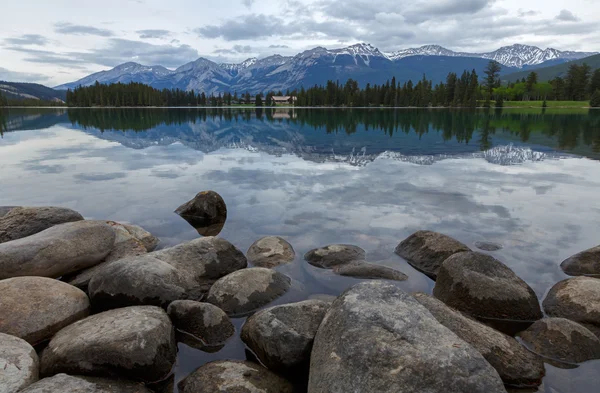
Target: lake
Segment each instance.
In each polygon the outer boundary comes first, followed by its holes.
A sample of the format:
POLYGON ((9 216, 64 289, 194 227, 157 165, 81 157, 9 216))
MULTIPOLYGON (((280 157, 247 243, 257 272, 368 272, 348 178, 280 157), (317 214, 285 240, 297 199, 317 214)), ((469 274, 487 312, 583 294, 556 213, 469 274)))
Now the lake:
MULTIPOLYGON (((245 252, 253 242, 264 235, 283 235, 297 252, 296 262, 277 268, 293 279, 295 289, 274 304, 327 295, 335 295, 361 280, 337 276, 306 264, 302 256, 310 249, 332 243, 355 244, 367 250, 368 261, 393 267, 409 275, 409 280, 396 284, 405 290, 431 292, 434 283, 393 253, 398 243, 417 230, 426 229, 448 234, 476 250, 476 242, 494 242, 503 248, 489 253, 508 265, 535 290, 541 301, 552 285, 566 277, 558 266, 566 257, 600 244, 600 110, 515 110, 493 111, 392 109, 171 109, 11 109, 0 113, 0 205, 52 205, 70 207, 88 218, 124 221, 139 225, 162 239, 159 247, 167 247, 199 237, 197 231, 173 211, 201 190, 214 190, 222 195, 228 206, 228 219, 220 235, 245 252)), ((569 371, 548 365, 543 392, 597 392, 600 363, 594 360, 569 371)), ((177 382, 206 361, 246 357, 244 345, 235 337, 220 352, 208 354, 180 343, 176 374, 177 382)), ((238 334, 244 319, 234 319, 238 334)))

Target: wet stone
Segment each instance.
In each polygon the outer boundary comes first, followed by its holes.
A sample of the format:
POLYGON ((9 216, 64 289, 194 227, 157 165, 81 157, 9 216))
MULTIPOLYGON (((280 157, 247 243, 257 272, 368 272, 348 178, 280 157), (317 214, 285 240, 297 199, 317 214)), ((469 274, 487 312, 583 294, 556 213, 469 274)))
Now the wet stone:
POLYGON ((175 212, 188 222, 192 226, 196 229, 199 234, 203 236, 215 236, 219 234, 224 226, 227 218, 227 208, 224 200, 219 194, 213 191, 202 191, 191 200, 178 207, 175 212))
POLYGON ((364 261, 367 253, 361 248, 357 246, 341 244, 335 244, 311 250, 305 254, 305 260, 312 265, 321 268, 330 269, 336 266, 345 264, 356 261, 364 261))
POLYGON ((258 240, 252 244, 246 254, 249 263, 257 267, 272 268, 287 263, 292 262, 295 258, 295 252, 291 244, 281 237, 275 236, 267 236, 258 240))
POLYGON ((217 307, 209 303, 204 303, 188 300, 178 300, 171 303, 168 308, 167 312, 173 323, 176 329, 180 330, 197 338, 202 341, 203 346, 210 347, 214 347, 219 346, 229 339, 235 332, 235 328, 224 311, 217 307))

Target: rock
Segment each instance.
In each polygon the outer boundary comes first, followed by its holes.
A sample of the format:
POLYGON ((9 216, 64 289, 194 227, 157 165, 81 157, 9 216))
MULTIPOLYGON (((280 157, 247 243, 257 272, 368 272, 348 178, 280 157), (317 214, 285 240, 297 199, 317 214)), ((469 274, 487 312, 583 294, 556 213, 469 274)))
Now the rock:
POLYGON ((463 392, 505 392, 502 381, 492 366, 474 349, 441 324, 417 301, 394 285, 381 281, 371 281, 358 284, 345 291, 333 304, 327 313, 316 334, 311 357, 308 393, 377 392, 381 393, 436 392, 454 393, 463 392))
POLYGON ((403 281, 408 279, 408 276, 401 272, 392 268, 384 266, 361 262, 355 262, 334 267, 333 271, 338 275, 367 279, 384 279, 396 281, 403 281))
POLYGON ((582 276, 580 277, 570 278, 559 282, 552 287, 543 302, 544 311, 550 316, 565 318, 585 325, 588 329, 592 328, 600 328, 600 279, 582 276))
POLYGON ((114 261, 128 257, 133 257, 143 255, 153 250, 158 243, 158 239, 140 227, 132 225, 118 223, 113 221, 106 221, 106 223, 112 227, 116 234, 116 238, 111 252, 105 257, 104 261, 92 267, 76 273, 65 278, 68 283, 86 291, 92 277, 114 261))
POLYGON ((153 393, 148 389, 143 384, 124 380, 110 379, 94 377, 76 376, 72 376, 65 374, 57 374, 55 376, 43 379, 31 385, 26 389, 18 393, 53 393, 57 392, 66 393, 153 393))
POLYGON ((264 366, 275 372, 290 375, 308 375, 310 356, 316 332, 330 305, 329 303, 317 300, 307 300, 301 302, 272 307, 260 311, 248 318, 241 331, 241 339, 253 352, 264 366))
POLYGON ((235 316, 247 314, 269 303, 284 294, 291 287, 291 279, 284 275, 271 269, 261 268, 247 268, 232 273, 220 279, 213 284, 208 294, 206 301, 215 305, 222 309, 230 316, 235 316))
POLYGON ((105 223, 96 221, 78 221, 54 226, 36 234, 20 239, 0 244, 0 279, 21 276, 39 276, 55 278, 96 265, 104 259, 110 252, 113 246, 115 238, 115 233, 110 226, 105 223))
POLYGON ((0 334, 0 393, 15 393, 28 386, 38 380, 38 375, 39 363, 38 356, 33 347, 25 341, 17 337, 1 333, 0 334))
POLYGON ((88 288, 94 309, 104 310, 132 305, 155 305, 165 308, 173 301, 182 299, 201 300, 204 294, 216 280, 232 272, 247 267, 247 262, 243 253, 226 240, 212 237, 207 237, 194 240, 174 247, 153 252, 142 256, 121 259, 106 266, 90 280, 88 288))
POLYGON ((167 312, 175 327, 179 330, 192 335, 201 340, 205 346, 218 346, 222 344, 235 333, 235 328, 223 310, 209 303, 204 303, 188 300, 179 300, 171 303, 168 307, 167 312))
POLYGON ((312 265, 321 268, 330 269, 336 266, 356 261, 365 261, 366 252, 361 248, 357 246, 340 244, 335 244, 312 250, 305 254, 305 260, 312 265))
POLYGON ((36 345, 50 338, 63 327, 88 316, 90 309, 89 299, 85 293, 77 288, 57 280, 41 277, 16 277, 0 281, 0 332, 22 338, 32 345, 36 345))
POLYGON ((179 393, 242 393, 246 392, 251 393, 294 393, 294 387, 289 382, 257 364, 246 361, 234 360, 218 360, 206 364, 197 369, 178 384, 179 393))
POLYGON ((573 276, 589 276, 600 277, 600 246, 598 246, 579 253, 563 261, 560 265, 565 274, 573 276))
POLYGON ((56 225, 71 222, 80 221, 84 219, 79 213, 70 209, 58 207, 14 207, 0 218, 0 243, 23 238, 38 233, 56 225))
POLYGON ((291 244, 281 237, 273 236, 267 236, 258 240, 251 245, 246 255, 249 262, 253 265, 257 267, 271 268, 293 261, 295 258, 295 252, 291 244))
POLYGON ((519 327, 515 330, 523 330, 534 321, 541 318, 542 314, 537 297, 534 291, 508 267, 491 256, 477 252, 462 252, 450 256, 440 267, 433 291, 434 296, 449 306, 487 322, 507 321, 506 326, 498 323, 494 326, 509 334, 515 334, 508 321, 513 322, 519 327), (519 324, 524 323, 524 327, 519 324))
POLYGON ((483 241, 478 241, 474 243, 476 247, 481 250, 490 252, 497 251, 503 248, 504 247, 500 244, 491 242, 483 241))
POLYGON ((425 294, 419 293, 414 295, 417 301, 423 305, 442 324, 478 351, 496 370, 505 384, 515 387, 531 387, 540 385, 545 373, 544 364, 540 358, 526 349, 515 339, 464 315, 457 311, 447 306, 442 302, 425 294))
POLYGON ((205 236, 215 236, 220 233, 227 219, 227 208, 224 200, 219 194, 213 191, 202 191, 191 200, 178 207, 175 212, 183 218, 198 231, 199 234, 205 236))
POLYGON ((594 334, 584 327, 577 323, 564 318, 546 318, 536 322, 526 330, 520 333, 520 336, 526 345, 534 352, 551 359, 571 363, 579 363, 594 359, 600 359, 600 340, 594 334))
POLYGON ((8 212, 16 207, 17 206, 0 206, 0 218, 5 216, 8 212))
POLYGON ((176 353, 176 345, 173 326, 167 315, 162 309, 152 306, 138 306, 112 310, 91 316, 64 328, 54 336, 42 354, 41 363, 41 372, 45 377, 61 373, 111 377, 118 376, 150 382, 162 380, 168 376, 175 361, 176 353))
POLYGON ((399 244, 395 249, 395 253, 407 260, 407 262, 417 270, 435 280, 441 265, 447 258, 454 254, 471 250, 462 243, 448 236, 436 232, 428 231, 417 231, 399 244))

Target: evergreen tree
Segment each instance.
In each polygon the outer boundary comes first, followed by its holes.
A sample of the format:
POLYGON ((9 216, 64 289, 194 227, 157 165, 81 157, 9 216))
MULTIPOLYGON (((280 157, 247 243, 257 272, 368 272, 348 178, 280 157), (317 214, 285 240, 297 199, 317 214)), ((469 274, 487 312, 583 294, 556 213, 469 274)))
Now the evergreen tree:
POLYGON ((487 93, 486 100, 486 106, 489 107, 490 105, 489 103, 492 97, 493 91, 497 83, 498 77, 501 70, 501 66, 498 62, 494 61, 490 61, 484 71, 486 75, 485 81, 485 85, 487 93))
POLYGON ((497 96, 495 103, 495 107, 498 108, 502 108, 504 105, 504 101, 503 94, 502 96, 501 94, 497 96))
POLYGON ((590 102, 590 107, 595 108, 600 108, 600 89, 598 89, 592 94, 590 102))
POLYGON ((263 106, 263 102, 262 99, 261 94, 257 94, 255 98, 255 106, 257 107, 261 107, 263 106))
POLYGON ((590 95, 592 95, 598 90, 600 90, 600 68, 596 69, 592 75, 589 86, 589 91, 590 95))

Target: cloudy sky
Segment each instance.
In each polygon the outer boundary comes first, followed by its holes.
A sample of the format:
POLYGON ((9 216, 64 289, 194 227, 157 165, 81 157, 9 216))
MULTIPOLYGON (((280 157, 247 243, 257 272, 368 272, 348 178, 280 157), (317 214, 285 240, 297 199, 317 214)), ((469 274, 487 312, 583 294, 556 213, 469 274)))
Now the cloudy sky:
POLYGON ((567 50, 600 51, 600 5, 597 0, 273 0, 99 0, 20 0, 3 2, 0 29, 0 80, 34 81, 53 86, 78 79, 93 72, 111 68, 123 62, 133 61, 148 65, 161 64, 171 69, 202 56, 217 61, 240 61, 253 56, 262 57, 272 54, 292 55, 315 46, 340 47, 360 42, 371 43, 385 52, 428 44, 439 44, 454 50, 469 51, 491 51, 503 45, 521 43, 567 50))

